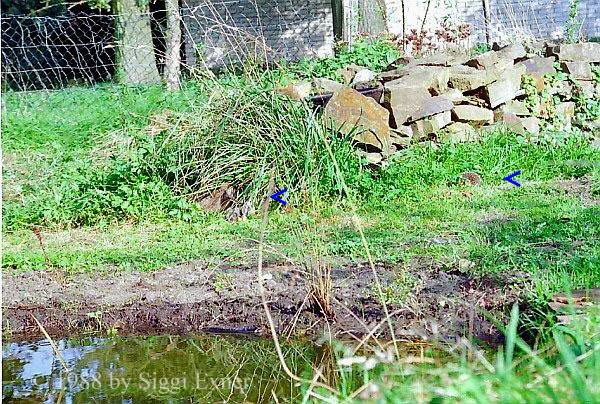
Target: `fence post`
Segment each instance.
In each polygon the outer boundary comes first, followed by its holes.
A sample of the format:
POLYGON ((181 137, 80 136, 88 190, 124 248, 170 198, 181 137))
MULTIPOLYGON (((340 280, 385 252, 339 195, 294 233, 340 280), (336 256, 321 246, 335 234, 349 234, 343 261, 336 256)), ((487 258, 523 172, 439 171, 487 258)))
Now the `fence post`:
POLYGON ((343 41, 349 45, 352 45, 353 39, 356 35, 357 31, 356 20, 357 22, 356 13, 358 6, 357 0, 343 0, 343 33, 342 37, 343 41))
POLYGON ((344 9, 343 0, 331 0, 332 10, 333 23, 334 39, 336 42, 343 39, 344 19, 344 9))
POLYGON ((117 25, 116 29, 119 48, 118 49, 118 61, 120 80, 127 84, 156 84, 160 82, 160 77, 156 63, 150 21, 149 9, 147 5, 140 6, 136 0, 115 0, 117 19, 117 25))
POLYGON ((165 80, 168 91, 178 91, 180 87, 180 70, 181 58, 180 54, 181 40, 181 17, 179 9, 178 0, 165 0, 165 7, 167 22, 166 41, 165 64, 165 80))
POLYGON ((483 2, 484 24, 486 43, 491 46, 490 28, 491 18, 491 13, 490 4, 489 0, 482 0, 483 2))

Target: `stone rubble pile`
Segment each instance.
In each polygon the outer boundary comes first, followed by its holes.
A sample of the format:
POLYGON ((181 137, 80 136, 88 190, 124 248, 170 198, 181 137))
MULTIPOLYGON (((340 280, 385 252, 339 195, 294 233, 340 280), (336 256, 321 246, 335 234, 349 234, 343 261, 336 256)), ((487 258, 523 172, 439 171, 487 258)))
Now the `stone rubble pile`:
MULTIPOLYGON (((503 47, 495 46, 493 50, 474 57, 438 54, 416 59, 404 58, 397 61, 385 72, 377 74, 363 67, 352 65, 338 70, 338 75, 343 78, 343 83, 324 78, 317 78, 311 83, 303 82, 294 84, 279 90, 292 98, 306 98, 310 94, 331 95, 323 110, 325 118, 332 121, 342 134, 350 134, 360 144, 370 162, 377 163, 408 143, 429 140, 446 140, 458 142, 477 140, 481 131, 498 124, 504 125, 517 134, 535 136, 548 127, 554 130, 570 130, 577 107, 573 99, 580 94, 596 100, 600 95, 600 86, 592 70, 600 61, 600 43, 579 43, 575 44, 546 45, 536 54, 528 53, 523 45, 514 44, 503 47), (531 93, 542 94, 536 100, 531 98, 531 93)), ((594 127, 600 127, 600 121, 585 123, 594 127)))

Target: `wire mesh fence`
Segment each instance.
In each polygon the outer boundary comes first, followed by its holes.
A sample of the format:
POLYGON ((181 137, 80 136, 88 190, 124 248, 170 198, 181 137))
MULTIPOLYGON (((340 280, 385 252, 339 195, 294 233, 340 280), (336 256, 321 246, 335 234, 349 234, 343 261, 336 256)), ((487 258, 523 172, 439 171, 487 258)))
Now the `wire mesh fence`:
MULTIPOLYGON (((118 80, 132 84, 151 84, 160 82, 169 56, 166 40, 168 29, 165 11, 125 14, 72 14, 56 17, 5 16, 0 17, 3 87, 18 90, 54 89, 73 84, 91 84, 118 80)), ((181 38, 175 45, 182 74, 192 74, 196 68, 213 68, 231 64, 239 64, 250 58, 296 60, 305 57, 322 57, 333 54, 333 22, 329 0, 309 0, 305 6, 298 6, 290 2, 264 2, 260 4, 239 0, 222 1, 200 0, 184 0, 176 15, 181 38)))
MULTIPOLYGON (((100 12, 95 14, 71 13, 56 17, 0 16, 0 36, 2 79, 3 87, 18 90, 54 89, 76 84, 91 84, 117 81, 129 84, 155 84, 165 80, 169 84, 169 66, 177 65, 177 75, 192 75, 199 69, 212 68, 243 63, 249 58, 272 61, 281 59, 292 60, 333 55, 335 39, 350 40, 357 34, 367 31, 372 34, 387 32, 401 37, 404 44, 411 36, 426 42, 440 30, 448 30, 448 15, 454 16, 454 27, 469 27, 469 39, 464 41, 467 47, 480 42, 500 41, 504 42, 551 38, 562 34, 572 11, 570 0, 552 0, 547 4, 531 0, 484 2, 477 0, 460 0, 452 6, 437 6, 430 0, 416 0, 410 3, 379 0, 306 0, 302 3, 291 0, 166 0, 176 6, 171 15, 174 19, 169 24, 166 9, 151 12, 149 8, 140 8, 135 0, 119 0, 127 9, 115 14, 100 12)), ((578 23, 576 36, 600 35, 600 2, 582 2, 576 15, 578 23)))
POLYGON ((1 18, 2 80, 5 86, 20 90, 47 89, 64 86, 74 81, 90 83, 109 81, 114 76, 115 66, 114 16, 100 15, 79 15, 77 16, 45 17, 33 17, 13 16, 1 18))

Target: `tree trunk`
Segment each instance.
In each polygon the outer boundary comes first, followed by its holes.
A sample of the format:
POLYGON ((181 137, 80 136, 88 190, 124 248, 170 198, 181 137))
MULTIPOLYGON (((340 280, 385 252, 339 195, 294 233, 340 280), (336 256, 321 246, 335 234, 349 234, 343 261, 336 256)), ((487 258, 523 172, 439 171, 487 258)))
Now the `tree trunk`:
POLYGON ((386 2, 383 0, 343 0, 343 32, 342 36, 344 41, 351 44, 357 35, 362 34, 366 34, 370 36, 375 36, 387 32, 387 17, 386 2))
POLYGON ((160 77, 156 63, 150 21, 148 4, 140 5, 145 0, 115 0, 117 19, 116 33, 119 44, 118 62, 120 81, 126 84, 156 84, 160 82, 160 77))
POLYGON ((358 0, 358 25, 359 33, 365 33, 374 36, 387 32, 386 19, 386 14, 385 5, 381 1, 371 0, 358 0))
POLYGON ((165 70, 164 74, 168 91, 178 91, 180 87, 180 67, 181 59, 180 55, 181 39, 181 30, 180 21, 181 21, 179 9, 178 0, 165 0, 165 7, 167 20, 166 43, 165 66, 165 70))

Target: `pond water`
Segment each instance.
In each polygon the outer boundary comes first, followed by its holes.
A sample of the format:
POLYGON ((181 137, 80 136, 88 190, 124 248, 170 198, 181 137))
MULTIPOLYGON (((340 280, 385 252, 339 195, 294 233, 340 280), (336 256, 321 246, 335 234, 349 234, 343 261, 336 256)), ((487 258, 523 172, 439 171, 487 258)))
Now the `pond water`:
MULTIPOLYGON (((182 337, 174 336, 127 337, 102 338, 94 336, 54 340, 70 372, 66 372, 48 340, 20 342, 5 341, 2 350, 2 386, 3 402, 83 403, 94 402, 124 403, 229 402, 273 402, 276 395, 278 402, 291 402, 302 393, 281 369, 271 340, 232 336, 203 335, 182 337)), ((321 355, 319 348, 307 343, 288 343, 283 348, 288 366, 297 374, 306 374, 321 355)))

